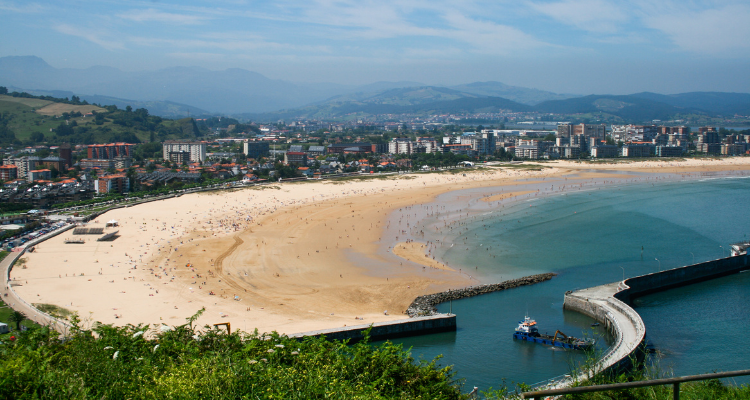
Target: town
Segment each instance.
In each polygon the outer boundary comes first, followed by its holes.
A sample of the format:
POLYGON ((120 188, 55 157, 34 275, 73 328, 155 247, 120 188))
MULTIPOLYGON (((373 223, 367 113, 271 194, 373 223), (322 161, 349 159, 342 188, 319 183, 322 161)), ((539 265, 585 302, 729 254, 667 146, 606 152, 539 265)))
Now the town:
POLYGON ((427 170, 467 163, 496 160, 585 159, 661 157, 681 157, 691 155, 741 155, 750 151, 750 132, 720 131, 713 127, 702 127, 694 131, 684 126, 577 124, 562 123, 554 130, 491 129, 480 126, 449 126, 436 130, 412 129, 406 124, 397 125, 394 130, 359 132, 351 130, 336 134, 324 129, 309 130, 307 124, 295 122, 288 125, 243 125, 251 129, 239 131, 236 124, 212 130, 214 137, 203 140, 167 140, 161 143, 161 157, 145 158, 135 151, 139 146, 154 148, 153 144, 114 143, 89 145, 39 145, 20 148, 6 147, 0 174, 3 184, 0 201, 26 208, 47 208, 53 205, 88 200, 98 196, 199 186, 227 182, 255 183, 293 178, 317 179, 334 174, 427 170))

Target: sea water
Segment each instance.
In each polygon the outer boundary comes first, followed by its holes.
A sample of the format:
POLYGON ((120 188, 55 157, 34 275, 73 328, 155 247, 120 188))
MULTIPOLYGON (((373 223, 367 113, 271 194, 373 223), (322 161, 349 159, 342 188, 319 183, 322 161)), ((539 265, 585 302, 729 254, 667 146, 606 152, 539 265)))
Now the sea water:
MULTIPOLYGON (((582 190, 540 198, 528 196, 512 205, 477 214, 450 238, 451 247, 445 238, 438 255, 450 265, 485 282, 499 281, 542 272, 554 272, 559 274, 548 282, 441 304, 438 310, 457 314, 457 332, 421 336, 395 341, 411 348, 414 357, 428 360, 441 355, 440 365, 452 365, 467 387, 478 386, 481 390, 519 382, 532 384, 569 373, 587 357, 584 353, 513 340, 512 334, 519 321, 526 315, 536 319, 541 332, 553 333, 557 330, 576 337, 593 337, 597 339, 597 351, 602 352, 611 344, 607 333, 589 317, 562 309, 564 292, 617 281, 629 277, 727 256, 731 243, 746 240, 750 229, 750 180, 742 177, 723 177, 674 182, 649 182, 624 185, 614 184, 599 190, 582 190)), ((680 375, 744 369, 750 356, 750 347, 742 344, 750 319, 750 276, 748 272, 643 297, 634 302, 646 325, 648 338, 661 354, 661 369, 680 375)))

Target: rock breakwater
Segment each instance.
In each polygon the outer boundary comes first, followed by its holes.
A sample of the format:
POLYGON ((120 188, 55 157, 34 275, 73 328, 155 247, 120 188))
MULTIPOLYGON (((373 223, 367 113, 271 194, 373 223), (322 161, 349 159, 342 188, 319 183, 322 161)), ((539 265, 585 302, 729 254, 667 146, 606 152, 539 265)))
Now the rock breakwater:
POLYGON ((441 303, 498 291, 534 284, 548 280, 557 274, 551 273, 544 273, 515 279, 493 284, 488 284, 473 286, 461 289, 453 289, 446 291, 420 296, 415 299, 408 308, 405 313, 411 317, 433 315, 437 313, 436 306, 441 303))

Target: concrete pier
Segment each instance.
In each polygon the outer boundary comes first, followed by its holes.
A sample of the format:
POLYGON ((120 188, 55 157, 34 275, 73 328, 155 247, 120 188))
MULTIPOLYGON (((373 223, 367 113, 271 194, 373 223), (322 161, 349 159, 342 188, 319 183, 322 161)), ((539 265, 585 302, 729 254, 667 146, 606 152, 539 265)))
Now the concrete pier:
POLYGON ((605 285, 566 293, 563 308, 576 311, 587 315, 602 323, 615 338, 615 342, 591 371, 584 371, 578 375, 548 386, 550 388, 558 388, 567 387, 575 381, 584 380, 596 374, 612 370, 618 371, 631 366, 633 360, 643 359, 646 330, 645 325, 639 315, 631 306, 632 300, 643 295, 700 282, 736 273, 750 268, 750 260, 746 254, 734 256, 644 275, 605 285))
POLYGON ((370 340, 374 341, 390 339, 456 330, 456 314, 439 314, 429 316, 411 318, 392 321, 377 322, 372 324, 365 324, 305 332, 293 334, 288 336, 293 338, 314 337, 324 336, 329 339, 338 340, 350 340, 351 343, 364 339, 363 332, 371 327, 370 336, 370 340))

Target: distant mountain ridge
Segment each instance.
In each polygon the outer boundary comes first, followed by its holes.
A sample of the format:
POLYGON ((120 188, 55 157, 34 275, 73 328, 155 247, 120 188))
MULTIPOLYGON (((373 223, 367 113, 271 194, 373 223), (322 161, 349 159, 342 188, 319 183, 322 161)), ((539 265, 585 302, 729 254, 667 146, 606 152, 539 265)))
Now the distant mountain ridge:
MULTIPOLYGON (((332 100, 345 101, 349 100, 358 101, 382 95, 385 91, 427 86, 418 82, 378 82, 359 86, 324 83, 297 83, 270 79, 258 73, 237 68, 215 71, 194 67, 173 67, 151 71, 125 72, 113 67, 95 66, 84 69, 54 68, 37 56, 8 56, 0 58, 0 85, 20 88, 27 91, 60 91, 71 92, 82 98, 95 95, 141 102, 160 101, 187 105, 213 113, 231 114, 253 112, 267 112, 323 103, 332 100)), ((483 96, 497 97, 501 93, 510 100, 531 104, 545 100, 557 99, 562 96, 554 93, 505 85, 499 82, 486 82, 469 84, 451 88, 439 86, 447 91, 453 90, 464 94, 452 98, 483 96)), ((446 94, 442 98, 426 96, 423 102, 450 100, 450 95, 446 94)), ((383 103, 394 103, 409 104, 409 100, 396 100, 395 94, 390 101, 383 99, 383 103)))
POLYGON ((573 114, 606 113, 634 122, 669 119, 677 114, 694 113, 716 116, 750 115, 750 93, 696 92, 667 95, 646 92, 627 95, 599 95, 579 96, 513 86, 493 81, 450 86, 427 85, 417 82, 378 82, 361 86, 321 83, 297 83, 270 79, 258 73, 237 68, 215 71, 194 67, 174 67, 152 71, 124 72, 116 68, 97 66, 84 69, 54 68, 40 58, 32 56, 0 57, 0 85, 40 92, 62 92, 74 94, 90 102, 119 104, 132 103, 134 108, 152 108, 151 114, 179 117, 200 114, 214 113, 266 120, 339 117, 348 114, 457 113, 495 112, 502 110, 573 114))

